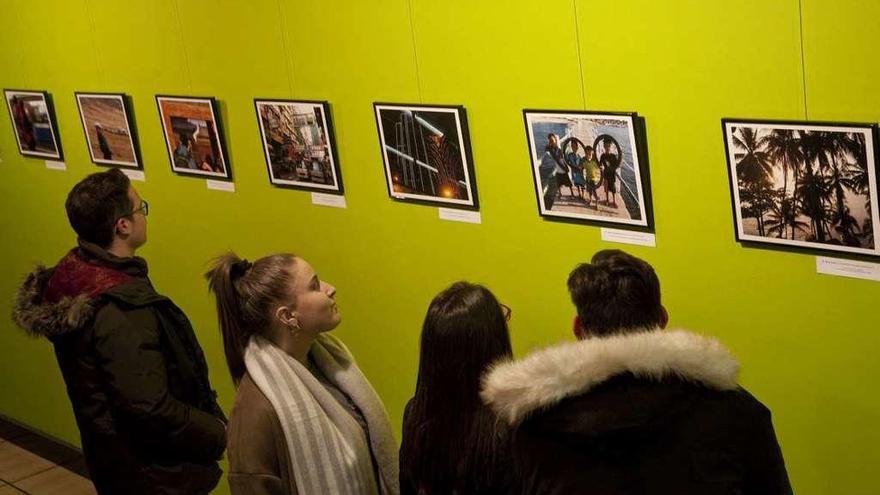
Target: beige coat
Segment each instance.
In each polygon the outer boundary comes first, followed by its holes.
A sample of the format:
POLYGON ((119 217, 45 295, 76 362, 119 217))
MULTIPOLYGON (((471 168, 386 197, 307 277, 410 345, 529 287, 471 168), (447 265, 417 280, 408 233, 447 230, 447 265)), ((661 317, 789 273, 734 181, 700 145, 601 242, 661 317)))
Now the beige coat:
POLYGON ((239 385, 234 406, 230 414, 227 434, 228 454, 230 467, 228 478, 232 495, 295 495, 290 493, 291 464, 283 430, 273 406, 252 380, 249 375, 245 373, 239 385))
MULTIPOLYGON (((283 425, 273 404, 253 376, 246 372, 240 382, 228 426, 227 441, 230 470, 228 478, 233 495, 326 495, 330 494, 307 493, 301 484, 308 480, 298 480, 293 464, 304 461, 310 464, 318 463, 320 459, 292 459, 290 455, 324 455, 317 449, 290 447, 285 433, 287 425, 283 425)), ((350 353, 340 341, 332 336, 321 335, 314 350, 319 365, 331 368, 334 384, 344 392, 362 413, 367 423, 367 445, 376 477, 374 486, 368 491, 389 495, 399 495, 398 450, 385 409, 375 391, 354 363, 350 353)), ((352 460, 341 459, 332 465, 315 464, 314 469, 326 468, 341 476, 344 470, 352 468, 352 460)), ((368 468, 366 458, 360 458, 358 468, 368 468)), ((336 402, 335 398, 323 390, 317 390, 327 396, 326 400, 336 402)), ((335 442, 335 438, 324 438, 317 441, 335 442)), ((359 428, 350 434, 362 434, 359 428)), ((315 473, 310 471, 302 475, 306 477, 315 473)), ((312 440, 296 440, 311 444, 312 440)), ((343 409, 338 414, 346 415, 343 409)))

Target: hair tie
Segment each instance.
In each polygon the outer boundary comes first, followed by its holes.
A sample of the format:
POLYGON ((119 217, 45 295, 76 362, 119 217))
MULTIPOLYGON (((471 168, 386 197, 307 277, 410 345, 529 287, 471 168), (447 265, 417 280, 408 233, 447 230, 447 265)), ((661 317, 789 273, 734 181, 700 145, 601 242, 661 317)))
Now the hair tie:
POLYGON ((253 265, 246 259, 242 259, 232 263, 230 271, 230 276, 232 279, 236 279, 244 275, 253 265))

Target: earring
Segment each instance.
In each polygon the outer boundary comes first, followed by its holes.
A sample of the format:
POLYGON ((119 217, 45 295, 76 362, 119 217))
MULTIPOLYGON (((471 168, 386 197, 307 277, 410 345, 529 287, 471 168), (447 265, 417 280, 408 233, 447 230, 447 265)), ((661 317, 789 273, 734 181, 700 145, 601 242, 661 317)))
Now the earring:
POLYGON ((291 318, 287 323, 287 325, 289 328, 292 335, 296 336, 301 331, 301 327, 299 323, 295 318, 291 318))

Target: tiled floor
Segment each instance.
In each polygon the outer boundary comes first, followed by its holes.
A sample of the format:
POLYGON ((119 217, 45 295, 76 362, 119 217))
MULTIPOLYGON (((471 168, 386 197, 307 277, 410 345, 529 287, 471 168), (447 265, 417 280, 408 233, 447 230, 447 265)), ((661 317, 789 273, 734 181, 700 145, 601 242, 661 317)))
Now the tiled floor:
POLYGON ((85 495, 96 494, 93 483, 73 470, 81 471, 81 459, 73 453, 63 449, 57 449, 57 452, 47 451, 45 446, 40 444, 40 439, 28 433, 0 428, 0 495, 85 495), (40 451, 44 456, 54 459, 49 460, 27 449, 40 451))

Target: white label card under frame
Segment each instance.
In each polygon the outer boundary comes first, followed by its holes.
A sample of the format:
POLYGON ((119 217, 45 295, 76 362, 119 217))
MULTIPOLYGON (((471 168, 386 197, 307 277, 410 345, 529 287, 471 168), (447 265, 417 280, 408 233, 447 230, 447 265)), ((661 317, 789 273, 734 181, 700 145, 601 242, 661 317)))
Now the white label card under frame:
POLYGON ((56 161, 46 160, 45 165, 47 169, 56 170, 67 171, 66 163, 62 161, 56 161))
POLYGON ((228 192, 235 192, 235 186, 234 182, 230 182, 213 180, 206 180, 207 188, 211 190, 223 191, 228 192))
POLYGON ((137 170, 121 168, 120 169, 130 180, 135 181, 145 182, 145 172, 141 170, 137 170))
POLYGON ((479 224, 481 224, 481 215, 479 211, 472 211, 450 208, 442 208, 442 207, 438 209, 439 211, 439 218, 443 220, 479 224))
POLYGON ((601 238, 603 241, 620 243, 651 247, 656 247, 656 236, 652 233, 646 233, 627 230, 605 228, 601 228, 601 238))
POLYGON ((311 196, 312 203, 316 205, 340 208, 347 208, 345 197, 341 195, 328 194, 313 192, 312 191, 311 196))
POLYGON ((850 260, 839 259, 820 256, 816 258, 816 267, 817 273, 828 275, 856 278, 875 281, 880 281, 880 264, 850 260))

